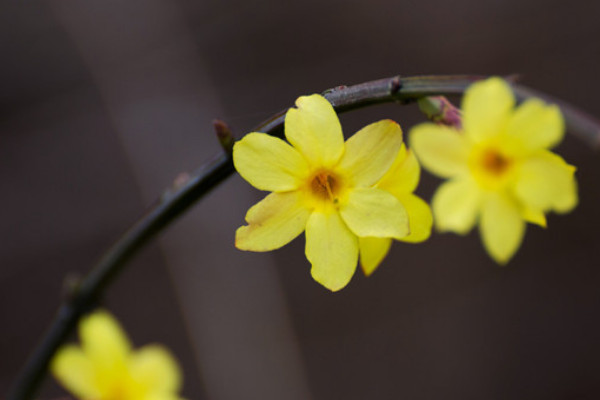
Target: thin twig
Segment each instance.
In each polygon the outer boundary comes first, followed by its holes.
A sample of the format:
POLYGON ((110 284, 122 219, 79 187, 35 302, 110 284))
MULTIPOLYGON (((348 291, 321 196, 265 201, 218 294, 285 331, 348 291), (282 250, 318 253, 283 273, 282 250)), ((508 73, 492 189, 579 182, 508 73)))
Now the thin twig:
MULTIPOLYGON (((33 396, 41 382, 53 354, 74 328, 81 315, 93 307, 105 290, 118 275, 131 257, 159 232, 166 227, 234 171, 231 155, 226 153, 218 156, 192 174, 183 182, 167 190, 160 198, 105 254, 59 309, 52 324, 20 373, 9 395, 9 400, 26 400, 33 396)), ((374 104, 390 102, 408 103, 425 96, 461 94, 473 82, 486 77, 480 76, 424 76, 406 78, 394 77, 347 87, 343 86, 328 90, 323 94, 334 106, 337 112, 344 112, 374 104)), ((583 139, 594 145, 600 143, 600 124, 579 112, 573 107, 560 103, 567 122, 579 135, 583 139)), ((257 126, 254 131, 265 132, 276 136, 283 137, 284 110, 257 126)), ((520 91, 527 97, 526 88, 519 87, 520 91)))

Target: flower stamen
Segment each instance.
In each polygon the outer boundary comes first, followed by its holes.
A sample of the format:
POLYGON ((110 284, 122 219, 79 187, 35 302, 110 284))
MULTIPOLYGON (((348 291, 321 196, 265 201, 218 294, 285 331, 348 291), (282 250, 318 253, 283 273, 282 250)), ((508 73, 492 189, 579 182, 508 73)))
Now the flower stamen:
POLYGON ((332 174, 327 171, 319 171, 313 178, 311 182, 311 189, 313 194, 317 197, 324 200, 329 200, 333 202, 333 203, 337 203, 337 198, 336 196, 339 190, 339 179, 335 178, 332 174))
POLYGON ((482 155, 481 160, 482 165, 486 171, 493 175, 499 176, 506 172, 506 170, 511 166, 511 160, 499 152, 493 149, 489 149, 484 151, 482 155))

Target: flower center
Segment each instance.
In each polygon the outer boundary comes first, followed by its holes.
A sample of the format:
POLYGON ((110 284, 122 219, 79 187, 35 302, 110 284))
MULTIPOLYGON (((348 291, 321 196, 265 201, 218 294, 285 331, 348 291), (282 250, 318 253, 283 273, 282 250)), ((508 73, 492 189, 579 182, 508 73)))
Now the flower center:
POLYGON ((514 175, 512 172, 514 168, 516 160, 508 155, 495 145, 476 148, 473 152, 470 159, 469 164, 471 172, 476 180, 483 189, 496 191, 505 188, 511 181, 514 175))
POLYGON ((115 383, 110 392, 103 400, 124 400, 128 398, 127 393, 125 386, 126 384, 120 381, 115 383))
POLYGON ((502 154, 495 150, 489 149, 485 150, 481 156, 481 163, 484 169, 490 174, 498 176, 503 174, 510 166, 511 160, 506 157, 502 154))
POLYGON ((318 171, 313 177, 310 184, 311 193, 320 200, 328 200, 334 203, 338 203, 338 198, 341 186, 340 179, 330 172, 328 171, 318 171))

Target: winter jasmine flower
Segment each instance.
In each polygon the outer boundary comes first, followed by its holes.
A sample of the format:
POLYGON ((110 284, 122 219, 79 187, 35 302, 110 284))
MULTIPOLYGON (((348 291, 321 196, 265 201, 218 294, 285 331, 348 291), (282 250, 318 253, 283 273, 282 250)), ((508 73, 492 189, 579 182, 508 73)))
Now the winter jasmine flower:
POLYGON ((515 108, 515 98, 509 85, 501 78, 492 78, 474 84, 466 91, 462 104, 462 129, 428 123, 416 126, 410 133, 411 145, 422 164, 433 173, 448 180, 435 193, 432 204, 436 227, 440 230, 466 234, 478 223, 484 246, 492 258, 501 264, 507 263, 519 247, 524 237, 526 222, 546 227, 545 213, 552 211, 564 213, 573 209, 578 202, 574 167, 549 150, 561 141, 564 134, 564 123, 559 108, 554 105, 548 105, 538 99, 530 99, 515 108))

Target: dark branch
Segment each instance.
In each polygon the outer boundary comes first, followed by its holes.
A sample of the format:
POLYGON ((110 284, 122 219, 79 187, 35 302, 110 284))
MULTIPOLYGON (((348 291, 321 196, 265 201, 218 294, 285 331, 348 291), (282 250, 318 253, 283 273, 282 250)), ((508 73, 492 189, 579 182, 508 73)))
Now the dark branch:
MULTIPOLYGON (((97 302, 104 291, 119 274, 128 260, 151 239, 234 171, 231 155, 227 153, 219 156, 198 170, 183 182, 166 191, 155 205, 132 226, 105 254, 59 309, 51 326, 23 368, 8 398, 12 400, 24 400, 33 396, 42 380, 51 358, 56 350, 74 328, 81 315, 89 310, 97 302)), ((404 78, 396 77, 369 82, 347 87, 340 87, 328 90, 323 94, 334 106, 337 112, 344 112, 374 104, 390 102, 408 103, 425 96, 461 94, 473 82, 486 77, 480 76, 425 76, 404 78)), ((600 132, 599 123, 563 102, 557 102, 561 107, 569 127, 583 139, 596 147, 600 142, 600 132)), ((253 131, 265 132, 279 137, 283 137, 283 125, 286 109, 254 128, 253 131)), ((530 90, 523 87, 516 87, 517 93, 526 97, 530 95, 530 90)), ((538 97, 548 97, 541 94, 535 93, 538 97)))

